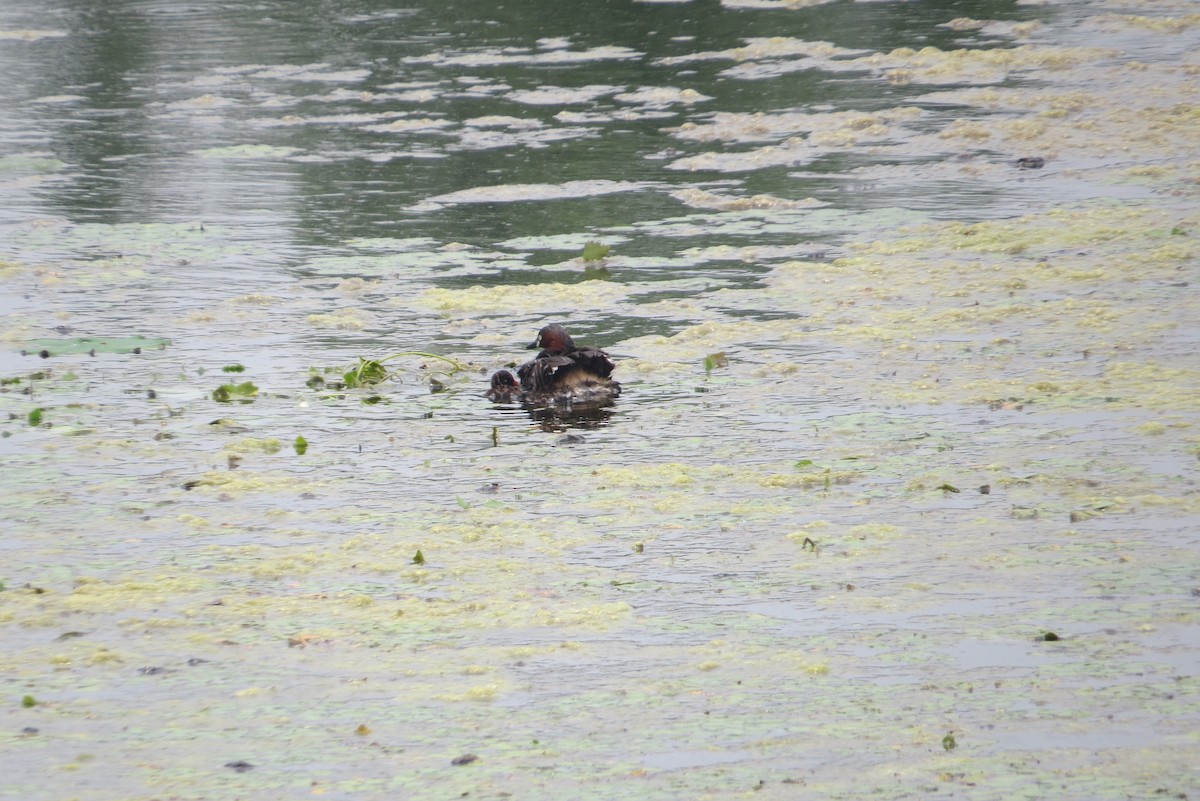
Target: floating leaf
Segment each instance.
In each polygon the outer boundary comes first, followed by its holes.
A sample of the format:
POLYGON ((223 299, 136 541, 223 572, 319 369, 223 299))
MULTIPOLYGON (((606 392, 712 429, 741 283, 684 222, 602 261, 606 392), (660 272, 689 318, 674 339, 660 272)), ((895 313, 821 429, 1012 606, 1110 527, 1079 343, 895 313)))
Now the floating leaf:
POLYGON ((222 368, 223 372, 228 373, 240 373, 244 372, 246 368, 240 364, 230 364, 232 365, 227 365, 222 368))
POLYGON ((706 374, 710 374, 715 368, 728 366, 728 358, 725 352, 717 352, 706 356, 704 362, 706 374))
POLYGON ((425 558, 422 552, 419 548, 415 554, 412 560, 413 564, 421 565, 425 564, 425 558))
POLYGON ((215 401, 225 403, 230 402, 236 399, 243 403, 252 401, 259 391, 257 386, 251 382, 245 382, 237 385, 231 384, 226 384, 222 385, 212 392, 212 396, 215 401))
POLYGON ((949 493, 958 493, 961 491, 959 489, 947 483, 944 483, 936 488, 949 493))
POLYGON ((28 413, 28 422, 30 426, 40 426, 43 421, 43 415, 44 409, 39 407, 28 413))
POLYGON ((144 350, 164 348, 172 342, 168 339, 155 337, 134 336, 130 337, 115 337, 49 338, 30 340, 22 345, 23 350, 35 352, 45 352, 49 356, 84 353, 140 353, 144 350))
POLYGON ((608 256, 611 250, 609 246, 596 241, 590 241, 584 244, 581 258, 585 261, 596 261, 604 258, 608 256))
POLYGON ((953 750, 957 747, 957 743, 953 733, 948 733, 943 737, 942 742, 943 748, 947 751, 953 750))
POLYGON ((25 708, 30 708, 34 706, 38 703, 35 698, 31 695, 25 695, 22 699, 22 706, 25 708))
POLYGON ((794 463, 794 469, 800 469, 814 465, 814 461, 809 459, 803 459, 794 463))
POLYGON ((306 453, 308 446, 307 440, 302 436, 298 435, 295 439, 294 444, 294 450, 299 455, 303 455, 306 453))

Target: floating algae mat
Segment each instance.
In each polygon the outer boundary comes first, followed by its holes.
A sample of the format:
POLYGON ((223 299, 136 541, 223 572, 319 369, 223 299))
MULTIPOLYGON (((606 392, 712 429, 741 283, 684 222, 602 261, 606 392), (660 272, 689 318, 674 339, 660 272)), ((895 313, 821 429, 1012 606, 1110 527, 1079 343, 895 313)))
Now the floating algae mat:
POLYGON ((87 337, 55 339, 51 338, 35 339, 21 343, 23 350, 46 356, 55 356, 86 353, 138 353, 151 348, 162 349, 169 345, 168 339, 139 336, 132 337, 111 337, 99 338, 87 337))
POLYGON ((1194 793, 1199 723, 1200 362, 1196 361, 1200 22, 1187 2, 986 6, 829 2, 636 3, 608 10, 600 26, 584 4, 528 16, 420 4, 401 10, 347 9, 317 20, 280 8, 190 8, 146 40, 142 17, 94 18, 85 33, 24 0, 0 10, 8 109, 0 218, 0 672, 6 679, 0 774, 25 799, 388 798, 1150 798, 1194 793), (612 354, 623 395, 591 414, 486 401, 489 374, 524 362, 537 329, 551 321, 612 354), (83 34, 118 45, 81 61, 83 34), (235 28, 255 63, 222 46, 235 28), (112 59, 164 47, 171 59, 112 59))

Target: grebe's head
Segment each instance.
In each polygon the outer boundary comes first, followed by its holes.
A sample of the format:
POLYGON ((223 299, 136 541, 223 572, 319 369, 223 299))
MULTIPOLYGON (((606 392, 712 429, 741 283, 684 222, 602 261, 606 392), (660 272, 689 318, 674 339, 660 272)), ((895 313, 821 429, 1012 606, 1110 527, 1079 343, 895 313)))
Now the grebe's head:
POLYGON ((553 353, 559 353, 575 348, 574 342, 563 326, 558 324, 552 324, 544 327, 539 331, 536 340, 527 348, 534 349, 541 349, 553 353))
POLYGON ((519 385, 512 373, 507 370, 500 370, 491 376, 491 390, 495 393, 503 394, 517 392, 519 391, 519 385))

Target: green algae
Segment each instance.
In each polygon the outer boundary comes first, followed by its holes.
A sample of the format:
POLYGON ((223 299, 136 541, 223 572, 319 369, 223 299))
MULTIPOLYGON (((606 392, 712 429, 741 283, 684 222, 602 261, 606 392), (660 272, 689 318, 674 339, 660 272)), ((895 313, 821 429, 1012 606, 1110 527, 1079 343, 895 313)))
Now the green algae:
POLYGON ((259 388, 252 382, 243 382, 239 384, 223 384, 211 392, 212 399, 220 403, 229 403, 235 401, 242 403, 252 402, 259 392, 259 388))
POLYGON ((58 159, 35 155, 5 155, 0 158, 0 173, 53 173, 61 170, 67 165, 58 159))
POLYGON ((1158 16, 1152 17, 1140 15, 1110 13, 1098 15, 1089 23, 1100 28, 1117 29, 1128 27, 1135 27, 1148 29, 1155 32, 1175 34, 1200 25, 1200 14, 1186 14, 1179 16, 1158 16))
POLYGON ((50 356, 58 356, 74 354, 107 353, 130 353, 139 354, 150 349, 163 349, 172 343, 169 339, 158 337, 139 336, 115 337, 42 338, 26 340, 18 343, 23 349, 36 352, 44 351, 50 356))
MULTIPOLYGON (((597 312, 671 321, 616 344, 625 391, 616 424, 585 432, 586 447, 556 450, 526 417, 496 414, 465 388, 429 397, 397 387, 389 405, 309 404, 310 392, 262 396, 231 437, 207 426, 213 409, 189 364, 223 365, 192 342, 244 323, 218 304, 185 321, 160 362, 72 359, 78 378, 55 375, 0 395, 13 435, 0 511, 12 546, 0 606, 7 644, 0 665, 40 700, 28 718, 45 736, 0 735, 46 769, 15 788, 31 798, 49 786, 68 796, 82 780, 119 787, 126 798, 320 793, 394 797, 432 786, 456 795, 516 791, 532 798, 827 797, 1132 797, 1187 791, 1196 749, 1197 687, 1188 673, 1196 559, 1185 541, 1198 509, 1191 290, 1176 285, 1194 260, 1193 215, 1179 197, 1164 203, 1072 204, 1003 221, 935 223, 882 232, 903 214, 854 217, 760 203, 636 228, 639 235, 773 236, 861 227, 836 258, 787 261, 720 242, 662 262, 741 259, 758 264, 763 283, 692 285, 687 300, 645 299, 616 279, 573 294, 552 283, 499 293, 429 294, 408 319, 414 283, 386 306, 370 298, 392 285, 341 284, 364 309, 355 326, 291 323, 331 309, 324 289, 298 288, 275 304, 240 303, 338 355, 294 362, 347 364, 386 319, 396 339, 442 336, 470 355, 513 353, 541 314, 573 319, 597 312), (325 444, 303 461, 274 452, 294 437, 300 415, 325 444), (25 430, 31 399, 53 415, 54 429, 25 430), (256 764, 243 775, 220 768, 236 758, 256 764), (248 458, 225 470, 233 450, 248 458)), ((1041 147, 1056 140, 1042 113, 1088 113, 1092 103, 1064 90, 1031 120, 989 126, 997 139, 1041 147)), ((1187 110, 1150 116, 1144 154, 1187 139, 1187 110)), ((111 242, 141 241, 140 252, 185 252, 149 229, 113 231, 111 242)), ((297 388, 296 368, 247 361, 269 386, 297 388)), ((386 268, 367 259, 323 268, 379 277, 386 268)), ((86 281, 69 265, 44 286, 51 293, 86 281)), ((96 266, 120 286, 145 280, 113 263, 96 266)), ((1188 171, 1138 175, 1179 191, 1188 171)), ((990 141, 962 123, 947 141, 990 141)), ((105 239, 102 226, 85 236, 64 232, 76 246, 105 239)), ((1119 141, 1102 128, 1072 142, 1119 141)), ((738 58, 772 60, 769 44, 738 58)))
POLYGON ((299 148, 284 146, 276 146, 261 144, 252 144, 209 148, 202 150, 196 151, 195 155, 204 159, 268 159, 285 158, 300 152, 299 148))
POLYGON ((581 255, 582 261, 595 261, 602 260, 610 254, 611 248, 610 246, 594 240, 590 240, 584 244, 581 255))
POLYGON ((627 290, 618 284, 590 279, 577 284, 547 283, 538 285, 536 296, 525 286, 475 286, 465 289, 452 289, 434 288, 426 290, 415 301, 441 314, 471 314, 504 312, 518 304, 525 308, 541 308, 547 310, 578 305, 585 302, 591 305, 608 305, 625 296, 627 290))
POLYGON ((595 237, 585 234, 562 234, 558 235, 545 235, 513 238, 497 244, 502 247, 517 251, 537 250, 578 251, 586 247, 588 243, 594 241, 602 245, 613 246, 629 241, 626 237, 612 236, 595 237))
POLYGON ((244 438, 223 445, 223 450, 235 453, 256 453, 273 454, 279 452, 283 446, 278 438, 244 438))

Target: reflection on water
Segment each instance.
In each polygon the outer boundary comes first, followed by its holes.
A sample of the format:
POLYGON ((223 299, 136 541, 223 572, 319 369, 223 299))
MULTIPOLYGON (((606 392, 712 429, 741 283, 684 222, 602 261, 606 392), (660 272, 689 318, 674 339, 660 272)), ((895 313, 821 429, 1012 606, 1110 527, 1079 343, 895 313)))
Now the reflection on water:
MULTIPOLYGON (((354 237, 426 237, 488 245, 516 236, 584 231, 672 216, 683 209, 662 190, 707 182, 738 194, 820 199, 841 206, 902 204, 904 181, 874 181, 869 193, 846 192, 836 152, 806 176, 789 176, 785 164, 733 178, 670 169, 673 161, 710 150, 664 132, 723 113, 899 107, 927 90, 922 86, 898 87, 816 69, 794 69, 765 80, 726 77, 731 58, 692 58, 693 54, 735 52, 749 40, 770 36, 832 42, 850 52, 929 44, 949 47, 983 37, 932 26, 953 16, 1027 19, 1046 12, 1001 2, 841 3, 798 12, 752 14, 708 3, 426 3, 398 11, 383 3, 308 4, 34 3, 13 0, 0 11, 0 30, 31 32, 29 40, 8 40, 0 53, 4 68, 2 144, 7 152, 34 152, 62 161, 61 169, 18 191, 3 211, 7 221, 57 213, 77 222, 204 221, 215 225, 255 218, 259 241, 338 247, 354 237), (421 211, 427 199, 482 186, 601 180, 631 181, 652 188, 615 195, 525 203, 479 203, 421 211), (664 148, 679 155, 663 161, 664 148)), ((804 55, 767 52, 747 64, 805 64, 804 55)), ((988 216, 988 198, 973 196, 977 215, 988 216)))
POLYGON ((613 402, 605 405, 581 404, 568 407, 559 407, 552 405, 523 405, 523 409, 528 416, 543 432, 560 432, 575 428, 587 430, 600 428, 609 423, 613 416, 613 402))

